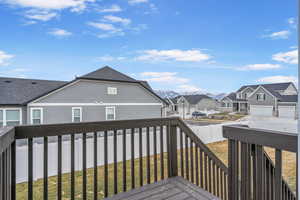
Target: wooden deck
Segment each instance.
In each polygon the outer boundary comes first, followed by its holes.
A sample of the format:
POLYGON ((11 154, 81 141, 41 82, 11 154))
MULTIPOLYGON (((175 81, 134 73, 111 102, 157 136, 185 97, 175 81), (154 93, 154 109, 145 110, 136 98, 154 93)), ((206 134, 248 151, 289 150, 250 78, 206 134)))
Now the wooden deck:
POLYGON ((141 187, 127 192, 121 193, 112 197, 104 199, 107 200, 164 200, 220 200, 216 197, 184 179, 181 177, 175 177, 171 178, 141 187))

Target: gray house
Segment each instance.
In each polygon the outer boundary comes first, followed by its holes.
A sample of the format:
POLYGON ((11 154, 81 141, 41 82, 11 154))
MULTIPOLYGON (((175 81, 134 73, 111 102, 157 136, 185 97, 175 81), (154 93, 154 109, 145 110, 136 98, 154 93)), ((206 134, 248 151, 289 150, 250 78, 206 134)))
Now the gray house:
POLYGON ((155 118, 164 116, 164 108, 167 103, 157 95, 153 91, 147 82, 136 80, 109 67, 105 67, 77 78, 69 82, 11 78, 0 78, 0 126, 8 126, 22 124, 40 124, 63 123, 93 121, 114 120, 144 118, 155 118))
POLYGON ((297 104, 298 92, 294 84, 290 82, 286 83, 265 84, 259 85, 248 85, 241 87, 236 93, 232 93, 225 97, 221 101, 221 105, 220 110, 224 111, 233 112, 248 112, 252 115, 259 116, 276 116, 286 118, 296 118, 297 114, 297 104))
POLYGON ((176 98, 177 103, 176 107, 179 114, 184 119, 188 117, 195 111, 200 111, 217 110, 218 106, 218 102, 212 98, 206 95, 182 95, 182 96, 176 98))

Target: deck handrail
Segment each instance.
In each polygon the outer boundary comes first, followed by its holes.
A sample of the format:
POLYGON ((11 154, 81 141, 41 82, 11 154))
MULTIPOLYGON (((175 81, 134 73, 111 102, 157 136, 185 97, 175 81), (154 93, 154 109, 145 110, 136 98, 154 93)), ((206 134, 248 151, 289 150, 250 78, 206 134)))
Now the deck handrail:
POLYGON ((223 136, 226 138, 240 141, 241 142, 249 143, 258 145, 267 146, 273 148, 279 149, 296 153, 297 151, 297 134, 277 131, 261 129, 254 128, 250 128, 246 126, 236 125, 225 125, 227 126, 223 126, 223 136))
POLYGON ((92 145, 93 157, 94 160, 92 165, 94 176, 93 193, 93 199, 99 199, 100 194, 98 192, 98 154, 103 155, 104 159, 102 165, 104 171, 103 190, 101 194, 104 198, 120 192, 119 187, 122 183, 122 191, 127 191, 129 180, 131 189, 139 186, 174 176, 182 176, 202 188, 219 197, 224 200, 228 200, 228 168, 201 140, 180 118, 176 117, 164 118, 142 119, 74 123, 33 125, 23 125, 10 128, 4 128, 0 135, 0 186, 0 200, 16 200, 16 144, 20 139, 25 146, 26 144, 27 154, 27 199, 32 200, 34 197, 34 173, 33 169, 34 159, 34 149, 43 144, 43 164, 42 168, 43 188, 43 198, 47 199, 49 194, 48 187, 48 163, 50 143, 50 137, 57 137, 52 142, 56 143, 57 155, 50 155, 57 157, 57 181, 56 198, 61 200, 63 195, 62 180, 63 170, 62 161, 64 136, 70 136, 68 140, 70 147, 70 193, 71 199, 75 199, 75 158, 76 141, 81 142, 82 176, 82 198, 86 200, 91 193, 87 193, 87 142, 92 145), (108 162, 108 154, 110 154, 113 161, 108 162), (39 145, 33 145, 38 137, 39 145), (122 170, 118 169, 118 164, 122 164, 122 170), (109 174, 112 174, 113 180, 110 180, 109 174), (130 143, 131 145, 130 150, 126 147, 130 143), (113 193, 109 188, 112 184, 113 193), (130 153, 129 163, 127 164, 129 153, 130 153), (112 165, 112 169, 108 170, 110 165, 112 165), (98 146, 100 141, 103 146, 98 146), (117 154, 120 150, 122 155, 117 154), (131 177, 128 177, 128 170, 131 177), (121 178, 121 183, 117 182, 121 178), (109 185, 109 181, 114 182, 109 185))
POLYGON ((292 133, 287 133, 278 131, 274 131, 252 128, 247 127, 249 126, 233 125, 228 126, 223 126, 223 137, 227 138, 229 148, 228 152, 229 188, 229 199, 236 200, 267 199, 272 199, 279 200, 288 199, 297 200, 296 194, 295 194, 284 179, 282 175, 282 151, 297 152, 297 135, 292 133), (264 147, 267 147, 275 149, 275 162, 272 161, 264 149, 264 147))

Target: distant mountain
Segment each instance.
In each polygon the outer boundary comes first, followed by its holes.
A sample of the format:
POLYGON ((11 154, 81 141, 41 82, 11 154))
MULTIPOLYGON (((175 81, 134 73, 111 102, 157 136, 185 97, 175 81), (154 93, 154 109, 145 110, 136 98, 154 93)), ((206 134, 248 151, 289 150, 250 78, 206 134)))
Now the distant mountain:
POLYGON ((155 90, 156 94, 158 94, 160 97, 165 98, 173 98, 180 95, 193 95, 204 94, 212 98, 219 100, 226 96, 227 95, 226 93, 214 94, 210 93, 196 92, 185 92, 179 93, 174 91, 168 90, 155 90))
POLYGON ((160 96, 162 98, 168 98, 166 97, 170 98, 174 98, 179 95, 180 95, 179 93, 172 91, 168 90, 170 91, 166 90, 155 90, 156 94, 160 96))

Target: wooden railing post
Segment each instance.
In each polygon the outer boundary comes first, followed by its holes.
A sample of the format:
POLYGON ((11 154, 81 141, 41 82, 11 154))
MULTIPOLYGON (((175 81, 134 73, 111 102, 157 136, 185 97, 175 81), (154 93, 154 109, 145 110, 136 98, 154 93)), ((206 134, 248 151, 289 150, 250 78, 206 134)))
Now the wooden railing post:
POLYGON ((170 155, 170 171, 169 169, 170 175, 171 177, 178 176, 178 171, 177 154, 177 125, 169 125, 169 129, 168 133, 169 135, 169 139, 170 155))
POLYGON ((239 168, 238 159, 238 142, 234 140, 229 140, 228 162, 228 198, 231 200, 238 200, 239 198, 239 181, 238 176, 239 178, 239 173, 238 166, 239 168))

